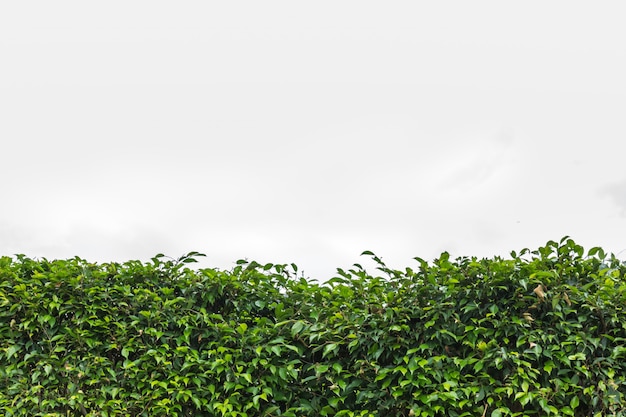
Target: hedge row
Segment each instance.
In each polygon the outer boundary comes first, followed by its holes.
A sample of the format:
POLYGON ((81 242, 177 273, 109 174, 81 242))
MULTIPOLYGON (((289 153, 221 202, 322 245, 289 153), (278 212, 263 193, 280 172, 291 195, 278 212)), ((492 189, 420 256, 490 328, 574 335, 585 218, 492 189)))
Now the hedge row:
POLYGON ((586 416, 626 415, 626 315, 626 264, 597 247, 587 251, 567 237, 537 249, 511 253, 511 259, 450 258, 446 252, 430 263, 416 257, 416 269, 392 270, 371 252, 363 252, 380 266, 373 275, 357 264, 322 285, 298 276, 297 266, 239 261, 232 270, 190 269, 189 264, 202 254, 194 252, 173 261, 159 254, 147 263, 137 262, 94 264, 79 258, 64 260, 34 260, 22 255, 0 258, 0 411, 6 416, 418 416, 530 416, 543 415, 586 416))

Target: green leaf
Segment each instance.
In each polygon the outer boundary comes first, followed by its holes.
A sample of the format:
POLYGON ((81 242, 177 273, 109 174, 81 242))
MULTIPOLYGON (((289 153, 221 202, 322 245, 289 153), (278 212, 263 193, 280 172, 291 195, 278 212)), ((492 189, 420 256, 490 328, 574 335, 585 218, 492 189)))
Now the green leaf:
POLYGON ((338 348, 337 344, 333 343, 328 343, 324 348, 322 357, 324 358, 325 357, 330 353, 338 349, 338 348))
POLYGON ((304 322, 300 320, 298 320, 292 325, 291 329, 291 333, 292 337, 295 337, 295 335, 301 332, 304 327, 304 322))
POLYGON ((339 397, 333 397, 328 399, 328 403, 331 407, 336 408, 338 407, 339 403, 342 399, 339 397))
POLYGON ((330 367, 328 366, 330 365, 320 364, 316 364, 315 369, 316 374, 320 375, 328 371, 330 367))
POLYGON ((544 411, 549 414, 551 411, 545 398, 539 398, 538 401, 539 404, 543 410, 544 411))
POLYGON ((342 372, 342 367, 340 363, 335 363, 332 365, 333 371, 334 369, 336 373, 339 374, 342 372))
POLYGON ((19 346, 17 345, 11 345, 7 350, 6 355, 7 359, 9 359, 16 354, 19 350, 19 346))
POLYGON ((300 349, 296 346, 288 344, 283 344, 282 346, 299 354, 301 353, 300 349))
POLYGON ((551 361, 547 361, 544 366, 543 368, 545 372, 550 373, 554 367, 554 363, 551 361))
POLYGON ((192 402, 193 402, 196 407, 196 409, 201 409, 202 404, 201 403, 200 399, 196 397, 191 397, 192 402))

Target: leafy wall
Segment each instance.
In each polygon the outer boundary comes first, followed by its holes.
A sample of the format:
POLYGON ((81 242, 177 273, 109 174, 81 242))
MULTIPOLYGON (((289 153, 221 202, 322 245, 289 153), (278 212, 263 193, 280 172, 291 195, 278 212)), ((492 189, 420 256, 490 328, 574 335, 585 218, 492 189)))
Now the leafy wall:
POLYGON ((136 262, 96 264, 77 258, 66 260, 35 260, 22 256, 0 258, 0 409, 4 416, 480 416, 535 415, 594 416, 626 415, 626 314, 626 264, 596 247, 587 252, 568 237, 535 250, 524 250, 508 259, 450 258, 446 252, 430 264, 417 257, 415 269, 392 270, 372 253, 364 252, 380 265, 373 275, 356 264, 349 271, 339 270, 336 278, 322 285, 297 276, 297 266, 239 261, 231 271, 188 268, 200 254, 193 252, 175 261, 158 254, 150 263, 136 262))

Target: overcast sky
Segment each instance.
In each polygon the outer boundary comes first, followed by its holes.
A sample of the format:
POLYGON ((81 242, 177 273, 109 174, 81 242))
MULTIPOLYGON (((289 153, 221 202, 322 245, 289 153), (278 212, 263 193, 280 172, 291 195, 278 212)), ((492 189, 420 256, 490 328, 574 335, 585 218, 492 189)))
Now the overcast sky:
POLYGON ((0 254, 53 258, 82 257, 95 262, 147 259, 160 252, 175 257, 194 250, 208 255, 201 265, 229 269, 237 259, 297 264, 307 277, 324 280, 357 262, 369 265, 359 253, 370 249, 393 267, 415 266, 414 256, 431 260, 445 250, 453 256, 507 256, 511 250, 534 248, 567 235, 587 249, 597 245, 626 259, 626 2, 504 1, 377 2, 365 1, 266 2, 61 1, 57 2, 5 2, 0 5, 0 179, 0 254))

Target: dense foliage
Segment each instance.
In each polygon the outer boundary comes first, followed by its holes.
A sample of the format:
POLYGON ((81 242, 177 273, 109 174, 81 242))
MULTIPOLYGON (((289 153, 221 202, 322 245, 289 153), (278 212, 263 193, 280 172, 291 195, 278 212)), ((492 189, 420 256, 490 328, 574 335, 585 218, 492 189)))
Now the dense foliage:
POLYGON ((508 259, 450 258, 446 252, 430 263, 418 258, 415 269, 392 270, 371 252, 364 252, 380 265, 373 276, 358 264, 322 285, 297 276, 297 266, 239 261, 231 271, 188 268, 200 254, 193 252, 175 261, 158 254, 150 263, 137 262, 94 264, 78 258, 66 260, 35 260, 22 256, 0 258, 0 412, 6 416, 472 416, 542 415, 587 416, 626 415, 626 315, 626 264, 597 247, 587 251, 567 237, 535 250, 524 250, 508 259))

